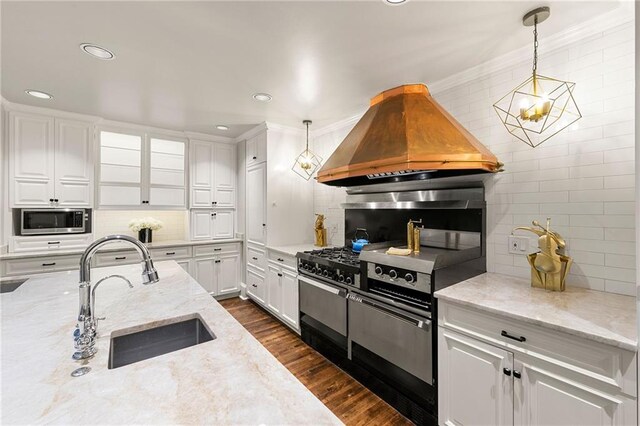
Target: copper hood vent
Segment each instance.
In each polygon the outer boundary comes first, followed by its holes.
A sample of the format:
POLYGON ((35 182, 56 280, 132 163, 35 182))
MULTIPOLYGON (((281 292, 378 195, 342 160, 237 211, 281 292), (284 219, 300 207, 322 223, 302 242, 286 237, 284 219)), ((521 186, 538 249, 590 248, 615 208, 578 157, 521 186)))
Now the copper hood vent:
POLYGON ((429 179, 499 171, 502 165, 495 156, 435 101, 424 84, 412 84, 387 90, 372 98, 369 109, 318 172, 317 180, 322 183, 338 186, 356 186, 369 184, 429 179))

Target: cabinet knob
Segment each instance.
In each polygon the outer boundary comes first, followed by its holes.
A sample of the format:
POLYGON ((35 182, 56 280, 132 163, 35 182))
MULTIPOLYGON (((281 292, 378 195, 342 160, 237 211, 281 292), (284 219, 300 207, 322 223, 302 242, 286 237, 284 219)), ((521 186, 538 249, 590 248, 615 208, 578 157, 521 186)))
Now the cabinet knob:
POLYGON ((280 277, 281 277, 284 275, 281 273, 276 274, 280 277))
POLYGON ((257 288, 257 284, 252 284, 252 288, 253 287, 257 288))
POLYGON ((266 223, 263 223, 262 226, 265 227, 266 227, 266 223))
POLYGON ((521 372, 516 370, 514 370, 513 373, 514 378, 520 379, 521 377, 521 372))
POLYGON ((511 376, 511 372, 512 373, 510 369, 506 368, 505 369, 504 367, 503 372, 506 376, 511 376))
POLYGON ((221 260, 215 260, 215 263, 221 263, 221 260))
POLYGON ((257 159, 257 156, 252 156, 252 159, 255 160, 257 159))
POLYGON ((257 261, 258 259, 258 258, 254 256, 253 258, 252 256, 252 259, 257 261))
POLYGON ((54 202, 54 199, 52 198, 49 199, 50 202, 54 202))
POLYGON ((277 258, 277 261, 282 262, 285 260, 281 258, 277 258))

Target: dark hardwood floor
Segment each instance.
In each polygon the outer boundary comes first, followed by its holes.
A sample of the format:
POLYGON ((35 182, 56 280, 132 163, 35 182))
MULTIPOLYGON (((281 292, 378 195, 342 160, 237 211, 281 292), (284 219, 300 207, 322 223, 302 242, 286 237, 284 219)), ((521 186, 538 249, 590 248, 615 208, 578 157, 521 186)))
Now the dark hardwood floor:
POLYGON ((268 350, 344 423, 348 425, 411 425, 409 421, 389 405, 307 345, 293 332, 251 301, 245 301, 238 297, 219 302, 268 350))

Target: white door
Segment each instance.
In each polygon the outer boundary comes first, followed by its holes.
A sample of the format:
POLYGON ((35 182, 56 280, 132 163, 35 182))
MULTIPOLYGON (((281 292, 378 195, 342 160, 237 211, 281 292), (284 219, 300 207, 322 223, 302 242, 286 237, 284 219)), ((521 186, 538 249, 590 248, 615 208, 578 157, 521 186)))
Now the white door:
POLYGON ((106 131, 99 131, 100 160, 99 193, 99 206, 104 207, 122 206, 129 207, 137 207, 144 206, 142 196, 142 134, 129 134, 106 131))
POLYGON ((222 295, 239 291, 239 272, 240 258, 239 254, 228 254, 226 255, 219 255, 216 261, 217 274, 217 294, 222 295))
POLYGON ((182 207, 186 206, 185 161, 186 142, 181 141, 162 139, 151 137, 148 143, 148 195, 146 199, 148 205, 154 207, 182 207))
POLYGON ((54 119, 50 117, 16 112, 11 112, 9 116, 10 124, 10 176, 12 184, 10 191, 10 204, 14 207, 54 207, 55 191, 54 178, 55 173, 54 136, 54 119))
POLYGON ((515 419, 515 425, 594 426, 631 425, 636 424, 636 403, 624 404, 624 398, 617 396, 610 395, 605 391, 595 390, 533 365, 529 365, 516 359, 514 366, 515 380, 514 379, 515 419))
POLYGON ((270 310, 279 315, 280 315, 282 307, 282 286, 281 279, 283 275, 280 269, 268 264, 267 277, 267 305, 270 310))
POLYGON ((513 371, 513 354, 455 332, 438 327, 438 372, 439 394, 439 425, 476 426, 474 425, 514 425, 513 371))
POLYGON ((216 258, 205 258, 203 259, 194 259, 193 263, 194 267, 195 280, 208 292, 213 295, 217 295, 216 280, 216 258))
POLYGON ((208 240, 213 238, 213 216, 214 212, 207 210, 191 210, 191 234, 192 240, 208 240))
POLYGON ((236 170, 236 149, 235 145, 225 144, 215 144, 213 149, 214 179, 214 185, 215 185, 213 202, 215 207, 235 208, 236 170))
POLYGON ((213 165, 212 161, 213 155, 213 144, 209 142, 190 141, 190 167, 191 179, 190 183, 191 189, 191 207, 203 207, 207 208, 213 206, 213 165))
POLYGON ((246 225, 247 241, 252 243, 265 244, 266 238, 266 173, 265 162, 248 169, 246 183, 247 187, 246 194, 246 225))
POLYGON ((281 286, 282 290, 282 318, 297 330, 299 327, 299 310, 298 287, 297 275, 293 272, 282 268, 281 286))
POLYGON ((234 211, 216 211, 212 212, 213 232, 212 239, 228 239, 234 237, 234 211))
POLYGON ((62 207, 91 207, 93 203, 93 142, 91 128, 91 124, 86 122, 62 119, 55 119, 55 193, 56 205, 62 207))
POLYGON ((249 268, 246 273, 247 275, 247 294, 253 299, 257 302, 264 306, 266 298, 265 296, 266 292, 266 279, 254 271, 249 268))

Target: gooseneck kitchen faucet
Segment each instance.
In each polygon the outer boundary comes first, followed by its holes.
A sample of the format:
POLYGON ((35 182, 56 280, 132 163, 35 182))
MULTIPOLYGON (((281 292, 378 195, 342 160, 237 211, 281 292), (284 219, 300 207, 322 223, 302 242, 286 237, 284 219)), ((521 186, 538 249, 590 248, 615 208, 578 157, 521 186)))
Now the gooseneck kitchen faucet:
POLYGON ((90 358, 94 356, 97 351, 95 347, 95 339, 97 331, 97 320, 94 315, 93 308, 90 274, 91 270, 90 265, 93 256, 99 248, 106 244, 118 242, 127 242, 133 245, 138 252, 142 260, 142 284, 149 284, 157 282, 159 279, 158 273, 153 264, 150 253, 146 246, 139 241, 132 237, 124 235, 111 235, 99 239, 90 244, 81 256, 79 274, 79 308, 78 321, 74 335, 74 346, 76 350, 73 355, 73 359, 77 360, 90 358))

